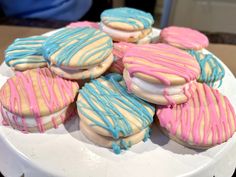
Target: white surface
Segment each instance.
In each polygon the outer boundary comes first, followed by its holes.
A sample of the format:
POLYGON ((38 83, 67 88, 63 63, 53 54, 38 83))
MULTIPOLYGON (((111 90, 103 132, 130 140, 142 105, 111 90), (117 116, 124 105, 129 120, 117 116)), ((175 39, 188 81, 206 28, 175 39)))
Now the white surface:
MULTIPOLYGON (((227 177, 232 175, 236 165, 236 134, 227 142, 204 151, 190 149, 178 144, 161 134, 154 124, 151 138, 145 143, 142 142, 123 152, 119 155, 115 155, 111 150, 94 145, 85 138, 78 128, 78 117, 75 118, 56 129, 52 129, 44 134, 35 133, 29 134, 24 134, 8 127, 0 126, 0 171, 6 176, 14 177, 20 176, 24 173, 25 177, 44 177, 48 176, 75 177, 142 177, 146 176, 151 177, 157 176, 164 177, 184 176, 211 177, 214 175, 217 177, 227 177)), ((225 65, 226 75, 223 80, 223 84, 219 90, 228 97, 236 109, 236 81, 233 75, 225 65)), ((9 69, 4 65, 0 67, 0 74, 9 75, 9 69)), ((0 75, 0 88, 8 78, 0 75)))

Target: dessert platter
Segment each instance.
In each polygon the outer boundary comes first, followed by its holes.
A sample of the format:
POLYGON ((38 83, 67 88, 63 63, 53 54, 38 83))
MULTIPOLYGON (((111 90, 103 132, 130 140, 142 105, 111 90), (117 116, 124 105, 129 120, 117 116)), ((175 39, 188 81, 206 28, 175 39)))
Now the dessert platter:
POLYGON ((223 177, 232 176, 236 166, 236 117, 234 111, 236 107, 236 81, 234 76, 225 64, 216 56, 205 49, 208 44, 208 39, 201 33, 192 29, 180 27, 169 27, 162 30, 152 27, 153 19, 150 14, 131 8, 107 9, 101 14, 101 23, 87 22, 75 22, 63 28, 39 36, 17 39, 5 50, 5 62, 0 65, 0 103, 1 108, 0 121, 0 171, 5 176, 27 176, 34 177, 48 176, 83 177, 92 176, 96 177, 157 176, 190 176, 223 177))

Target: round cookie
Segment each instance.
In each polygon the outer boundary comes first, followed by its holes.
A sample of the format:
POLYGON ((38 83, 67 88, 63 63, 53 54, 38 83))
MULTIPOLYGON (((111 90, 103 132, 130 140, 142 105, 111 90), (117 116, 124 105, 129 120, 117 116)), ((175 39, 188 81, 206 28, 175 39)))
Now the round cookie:
POLYGON ((95 22, 85 21, 79 21, 77 22, 73 22, 66 26, 67 27, 75 28, 80 27, 89 27, 97 29, 99 29, 99 23, 95 22))
POLYGON ((201 69, 201 74, 199 78, 198 77, 198 81, 205 83, 210 86, 214 86, 217 81, 219 81, 218 87, 220 87, 222 83, 222 80, 225 74, 225 71, 223 67, 217 59, 211 54, 203 54, 202 52, 191 50, 187 51, 193 56, 195 57, 199 64, 201 69))
POLYGON ((234 110, 230 102, 226 97, 219 93, 219 91, 209 87, 206 84, 196 83, 196 90, 193 96, 186 103, 178 105, 171 107, 158 107, 157 114, 160 124, 165 133, 176 141, 180 143, 189 147, 200 149, 205 149, 224 142, 228 140, 232 136, 236 130, 236 118, 234 110))
POLYGON ((196 30, 188 28, 183 27, 171 26, 166 28, 165 28, 161 31, 160 36, 160 42, 168 44, 176 47, 181 49, 188 50, 200 50, 207 47, 209 44, 208 38, 203 34, 196 30))
POLYGON ((106 33, 111 36, 114 41, 135 42, 136 42, 148 35, 152 30, 152 26, 154 22, 152 15, 149 13, 144 12, 140 10, 135 9, 131 8, 123 7, 121 8, 116 8, 105 10, 101 15, 101 19, 100 28, 106 33))
POLYGON ((67 119, 71 117, 75 112, 75 105, 72 104, 77 93, 79 88, 77 83, 71 81, 65 80, 57 76, 53 73, 47 68, 38 68, 36 69, 28 70, 24 72, 17 72, 15 76, 7 80, 7 81, 2 87, 0 91, 0 104, 1 114, 3 118, 5 124, 9 125, 19 130, 27 132, 43 132, 48 129, 53 127, 57 128, 58 125, 62 123, 67 119))
POLYGON ((129 91, 133 93, 137 96, 149 102, 161 105, 171 105, 183 103, 187 101, 191 96, 195 89, 194 83, 199 76, 200 72, 199 66, 197 62, 191 55, 184 51, 168 45, 164 44, 148 44, 146 45, 138 45, 129 49, 126 53, 123 62, 125 67, 124 72, 124 79, 129 91))
POLYGON ((44 41, 45 41, 47 37, 43 36, 30 36, 32 37, 22 38, 17 38, 5 51, 5 60, 6 64, 14 70, 18 71, 22 71, 35 68, 43 67, 47 66, 47 62, 46 61, 42 55, 42 45, 44 41))
MULTIPOLYGON (((84 127, 86 132, 84 134, 92 141, 96 144, 111 148, 119 146, 121 148, 126 148, 121 144, 116 142, 124 141, 128 139, 133 140, 132 136, 136 134, 139 137, 145 134, 142 131, 147 129, 152 122, 154 113, 155 110, 153 106, 145 102, 133 95, 128 93, 125 84, 121 75, 112 73, 105 77, 101 77, 86 84, 80 91, 77 101, 77 107, 79 116, 84 127), (98 139, 92 137, 100 137, 109 141, 110 146, 101 143, 97 143, 98 139), (86 130, 85 126, 89 127, 86 130), (92 135, 97 133, 97 136, 92 135), (88 129, 89 133, 86 131, 88 129)), ((144 135, 142 139, 145 139, 144 135)))
POLYGON ((60 30, 54 34, 48 37, 43 46, 45 58, 50 61, 49 68, 58 75, 65 78, 75 80, 85 79, 92 78, 96 78, 102 74, 109 68, 113 61, 113 57, 112 50, 113 44, 111 38, 106 34, 99 30, 92 28, 85 27, 83 28, 64 28, 60 30))

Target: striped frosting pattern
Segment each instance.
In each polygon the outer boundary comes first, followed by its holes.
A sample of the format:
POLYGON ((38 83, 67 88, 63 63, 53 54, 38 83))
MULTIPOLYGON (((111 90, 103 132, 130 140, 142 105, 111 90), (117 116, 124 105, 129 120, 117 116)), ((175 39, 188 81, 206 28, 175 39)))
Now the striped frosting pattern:
POLYGON ((200 73, 200 69, 198 64, 196 60, 192 56, 186 52, 171 46, 164 44, 147 44, 149 45, 144 45, 132 47, 127 51, 123 60, 125 67, 129 73, 131 77, 135 74, 141 73, 154 78, 158 79, 162 84, 167 85, 171 85, 172 79, 171 81, 170 75, 175 76, 182 78, 187 82, 197 79, 200 73))
POLYGON ((100 127, 107 131, 111 134, 113 138, 118 139, 120 135, 127 136, 134 134, 133 127, 138 128, 140 131, 149 126, 153 122, 154 107, 138 98, 132 94, 128 93, 127 89, 124 85, 123 79, 121 75, 117 74, 110 74, 104 77, 94 80, 87 84, 80 90, 80 96, 82 97, 77 100, 77 106, 78 112, 91 121, 90 127, 100 127))
POLYGON ((114 43, 113 51, 112 52, 115 58, 115 60, 111 66, 110 69, 110 71, 115 72, 122 74, 124 69, 123 58, 127 50, 132 47, 136 45, 132 43, 121 42, 117 42, 119 43, 114 43))
POLYGON ((0 99, 2 106, 11 112, 20 116, 26 116, 39 118, 46 115, 56 112, 67 106, 74 101, 74 99, 78 91, 78 86, 76 82, 65 80, 59 77, 54 74, 47 68, 38 68, 36 69, 28 70, 24 72, 17 72, 15 76, 7 80, 7 81, 3 86, 0 91, 0 99))
POLYGON ((165 128, 170 134, 175 136, 179 139, 192 145, 197 145, 200 147, 207 147, 222 143, 228 140, 232 136, 236 129, 236 118, 234 110, 231 104, 227 98, 221 94, 216 90, 209 87, 205 84, 197 83, 196 87, 197 87, 196 91, 188 102, 184 104, 176 105, 173 107, 158 107, 157 114, 161 126, 165 128))
POLYGON ((122 42, 117 42, 119 43, 114 43, 113 51, 113 55, 117 58, 123 58, 125 54, 128 49, 135 46, 136 45, 132 43, 122 42))
POLYGON ((121 8, 117 8, 105 10, 101 15, 101 19, 103 23, 109 25, 109 26, 113 24, 111 23, 117 23, 117 22, 130 25, 131 27, 132 25, 133 30, 142 29, 146 29, 151 27, 154 22, 154 20, 151 14, 149 13, 144 12, 140 10, 135 9, 131 8, 123 7, 121 8))
POLYGON ((44 50, 44 54, 45 58, 49 60, 58 66, 62 66, 83 67, 94 65, 102 62, 111 54, 113 45, 112 40, 108 35, 96 29, 87 27, 81 28, 63 28, 51 36, 47 39, 43 46, 44 50))
POLYGON ((211 54, 204 54, 201 52, 200 52, 192 50, 188 51, 191 55, 195 57, 199 64, 201 69, 201 74, 199 78, 197 79, 201 82, 203 82, 210 86, 214 86, 214 84, 215 82, 220 80, 218 87, 220 87, 222 83, 222 78, 224 77, 225 73, 225 71, 223 67, 217 59, 211 54))
POLYGON ((206 48, 209 44, 208 38, 203 34, 196 30, 195 30, 188 28, 172 26, 163 29, 160 34, 160 41, 182 49, 188 49, 199 50, 203 48, 206 48))
POLYGON ((22 38, 18 38, 6 49, 5 54, 5 61, 8 66, 14 67, 18 65, 25 64, 33 65, 32 66, 33 69, 35 64, 36 66, 36 68, 39 64, 44 65, 46 65, 46 61, 42 55, 42 45, 44 41, 45 41, 47 37, 43 36, 31 36, 33 37, 22 38))

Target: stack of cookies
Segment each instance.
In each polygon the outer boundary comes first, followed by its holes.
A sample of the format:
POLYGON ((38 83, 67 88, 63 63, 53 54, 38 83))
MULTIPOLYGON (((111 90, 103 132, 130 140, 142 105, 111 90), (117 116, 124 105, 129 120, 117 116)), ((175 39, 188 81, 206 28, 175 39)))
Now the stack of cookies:
POLYGON ((198 31, 187 28, 177 27, 169 27, 162 30, 158 41, 157 35, 152 27, 154 21, 151 14, 132 8, 119 8, 106 10, 101 15, 101 22, 79 22, 73 23, 64 28, 58 30, 49 36, 34 36, 26 38, 17 39, 5 50, 5 63, 15 71, 15 76, 9 78, 0 91, 0 110, 4 125, 12 127, 26 133, 31 132, 44 132, 51 128, 56 128, 77 114, 80 120, 80 130, 88 139, 96 145, 112 149, 118 155, 122 149, 128 149, 133 145, 149 138, 151 126, 154 121, 165 134, 180 144, 193 148, 205 149, 227 141, 236 132, 236 118, 234 110, 228 99, 213 87, 221 85, 224 74, 224 69, 214 56, 203 51, 209 44, 207 37, 198 31))

